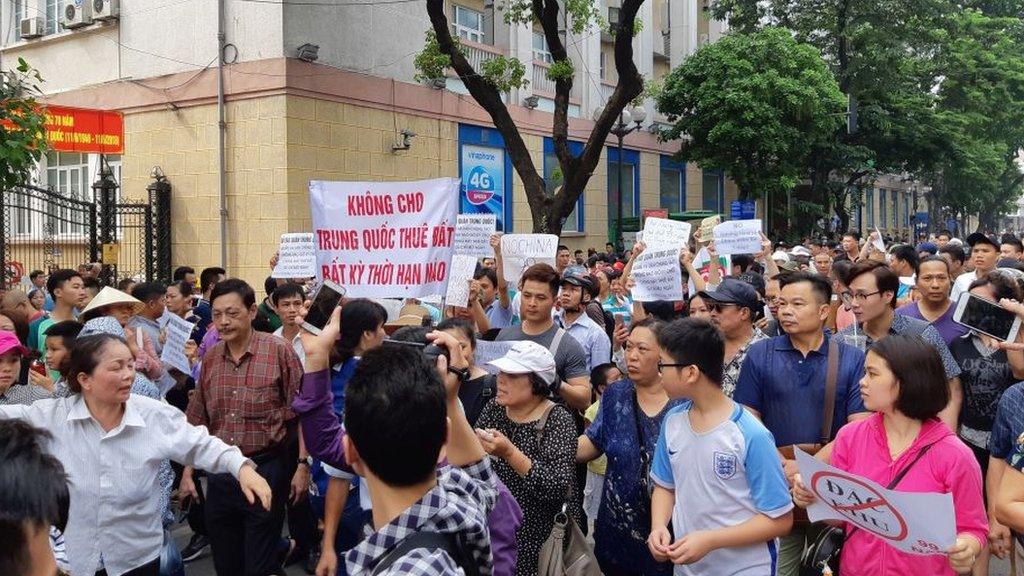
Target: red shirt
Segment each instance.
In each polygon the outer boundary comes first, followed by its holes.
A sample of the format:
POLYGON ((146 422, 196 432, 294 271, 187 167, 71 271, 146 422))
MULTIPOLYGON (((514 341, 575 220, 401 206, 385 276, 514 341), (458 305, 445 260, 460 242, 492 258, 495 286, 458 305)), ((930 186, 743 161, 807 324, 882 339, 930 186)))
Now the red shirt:
POLYGON ((299 392, 303 372, 300 361, 289 343, 270 334, 253 331, 248 348, 237 363, 230 355, 226 343, 221 340, 204 355, 198 386, 187 408, 188 423, 206 426, 211 434, 231 445, 239 447, 244 455, 250 456, 281 445, 287 434, 287 425, 295 416, 290 407, 293 399, 299 392))

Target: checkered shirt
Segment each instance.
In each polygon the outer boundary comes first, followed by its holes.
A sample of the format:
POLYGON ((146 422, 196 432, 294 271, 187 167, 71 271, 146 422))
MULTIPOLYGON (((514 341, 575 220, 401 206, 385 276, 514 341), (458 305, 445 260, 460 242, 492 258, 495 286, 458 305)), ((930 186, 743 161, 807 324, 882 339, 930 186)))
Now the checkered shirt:
POLYGON ((237 363, 230 355, 226 343, 221 341, 209 350, 203 360, 199 383, 187 409, 189 424, 206 426, 211 434, 216 436, 226 443, 239 447, 244 454, 250 456, 275 447, 283 442, 287 433, 286 424, 295 417, 289 406, 299 390, 303 371, 299 360, 290 344, 270 334, 253 331, 248 349, 237 363))
MULTIPOLYGON (((418 531, 432 531, 442 533, 461 533, 482 576, 492 575, 492 559, 487 518, 497 499, 496 478, 487 457, 466 468, 448 466, 438 471, 437 485, 392 522, 375 532, 346 554, 346 567, 349 574, 370 574, 383 557, 406 537, 418 531)), ((396 561, 382 574, 392 576, 447 576, 464 574, 457 562, 444 551, 421 548, 411 550, 396 561)))
POLYGON ((54 397, 52 394, 43 388, 32 384, 22 385, 15 384, 9 387, 7 391, 0 396, 0 405, 30 405, 36 401, 54 397))

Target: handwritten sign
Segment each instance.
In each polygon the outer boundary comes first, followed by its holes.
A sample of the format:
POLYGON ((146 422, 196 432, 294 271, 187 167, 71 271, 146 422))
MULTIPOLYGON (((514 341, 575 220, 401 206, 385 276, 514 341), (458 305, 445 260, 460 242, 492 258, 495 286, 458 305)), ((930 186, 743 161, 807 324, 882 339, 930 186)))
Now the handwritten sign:
POLYGON ((714 227, 713 234, 716 250, 721 254, 756 254, 761 252, 761 220, 735 220, 722 223, 714 227))
POLYGON ((501 246, 503 269, 503 275, 510 286, 518 286, 519 280, 523 270, 537 263, 547 263, 554 267, 558 241, 558 236, 549 234, 504 234, 501 239, 501 246))
POLYGON ((635 282, 632 292, 634 300, 642 302, 661 301, 678 301, 683 299, 682 284, 682 277, 679 262, 679 249, 661 250, 652 250, 648 249, 635 259, 631 273, 635 282))
POLYGON ((457 218, 453 248, 455 254, 462 254, 477 257, 494 258, 494 252, 490 245, 490 237, 496 232, 496 214, 459 214, 457 218))
POLYGON ((692 227, 689 223, 654 217, 648 217, 645 222, 642 238, 648 249, 658 250, 663 249, 678 249, 688 244, 692 227))
POLYGON ((876 226, 871 240, 873 244, 877 251, 884 254, 886 251, 885 243, 881 233, 876 226))
POLYGON ((308 278, 316 276, 316 249, 313 233, 288 233, 282 235, 280 240, 277 263, 272 273, 272 278, 308 278))
POLYGON ((920 555, 940 555, 950 548, 956 541, 956 528, 952 494, 912 493, 889 490, 870 480, 828 465, 797 449, 796 460, 804 484, 817 498, 807 511, 811 521, 834 520, 845 521, 877 536, 883 541, 904 552, 920 555))
POLYGON ((717 215, 702 219, 698 232, 698 242, 706 243, 710 242, 713 237, 714 227, 721 223, 721 217, 717 215))
POLYGON ((459 196, 458 179, 442 178, 412 182, 343 182, 311 181, 309 185, 313 227, 315 236, 318 278, 328 278, 345 287, 349 297, 416 297, 443 293, 446 286, 459 196))
POLYGON ((477 340, 477 346, 474 352, 474 359, 475 365, 482 367, 489 373, 496 374, 499 370, 488 362, 503 357, 518 341, 491 341, 477 340))
POLYGON ((477 260, 475 256, 459 254, 453 254, 452 259, 447 289, 445 297, 445 304, 458 307, 468 307, 469 283, 472 279, 476 268, 477 260))
POLYGON ((194 328, 194 324, 185 320, 174 314, 166 314, 166 337, 160 357, 161 362, 180 371, 185 374, 190 374, 192 369, 184 352, 186 343, 190 338, 194 328))

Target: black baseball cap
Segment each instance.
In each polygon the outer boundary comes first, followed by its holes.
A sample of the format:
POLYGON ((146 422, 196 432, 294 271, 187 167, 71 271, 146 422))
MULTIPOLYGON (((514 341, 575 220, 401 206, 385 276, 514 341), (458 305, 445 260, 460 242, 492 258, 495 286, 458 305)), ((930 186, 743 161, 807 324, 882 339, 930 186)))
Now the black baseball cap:
POLYGON ((750 309, 753 317, 762 310, 763 305, 758 298, 757 291, 751 284, 735 278, 724 278, 715 290, 698 292, 700 296, 723 304, 733 304, 750 309))
POLYGON ((980 243, 986 243, 991 245, 998 251, 1001 246, 999 239, 994 235, 988 235, 980 232, 976 232, 969 235, 966 239, 967 244, 972 247, 980 243))

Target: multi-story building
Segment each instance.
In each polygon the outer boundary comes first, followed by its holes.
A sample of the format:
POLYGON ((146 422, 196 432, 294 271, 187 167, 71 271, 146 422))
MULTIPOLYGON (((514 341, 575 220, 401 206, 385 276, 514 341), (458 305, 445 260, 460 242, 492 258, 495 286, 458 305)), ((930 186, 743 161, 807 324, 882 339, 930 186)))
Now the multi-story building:
MULTIPOLYGON (((282 232, 307 230, 310 224, 307 187, 308 180, 398 180, 460 175, 471 157, 490 156, 494 179, 504 194, 503 228, 524 232, 531 227, 525 195, 487 115, 468 95, 456 76, 424 84, 415 82, 413 60, 430 25, 422 1, 395 0, 0 0, 0 66, 9 67, 20 57, 42 72, 49 103, 124 112, 125 150, 121 157, 108 157, 126 197, 141 197, 157 165, 173 185, 173 263, 202 266, 220 263, 221 170, 225 175, 226 264, 230 271, 252 280, 260 279, 282 232), (224 150, 220 156, 218 89, 218 9, 223 9, 224 150)), ((542 36, 528 25, 508 25, 493 0, 454 0, 446 4, 450 24, 476 65, 495 54, 513 55, 527 64, 528 87, 506 95, 512 114, 553 190, 559 176, 550 138, 553 85, 544 75, 551 59, 542 36)), ((721 174, 673 162, 677 144, 659 142, 654 133, 661 119, 648 101, 644 128, 624 138, 624 215, 639 215, 643 207, 725 212, 736 191, 721 174)), ((652 0, 640 9, 644 27, 634 42, 639 70, 648 78, 661 78, 699 45, 721 36, 724 26, 710 18, 706 0, 652 0)), ((592 129, 591 114, 604 103, 616 80, 611 37, 597 28, 566 39, 576 70, 571 98, 570 136, 582 141, 592 129)), ((603 246, 615 215, 608 198, 617 190, 618 152, 613 139, 564 231, 573 247, 603 246)), ((97 155, 53 153, 47 154, 38 172, 39 183, 71 196, 90 198, 99 163, 97 155)), ((604 0, 603 12, 613 23, 617 17, 617 0, 604 0)))

